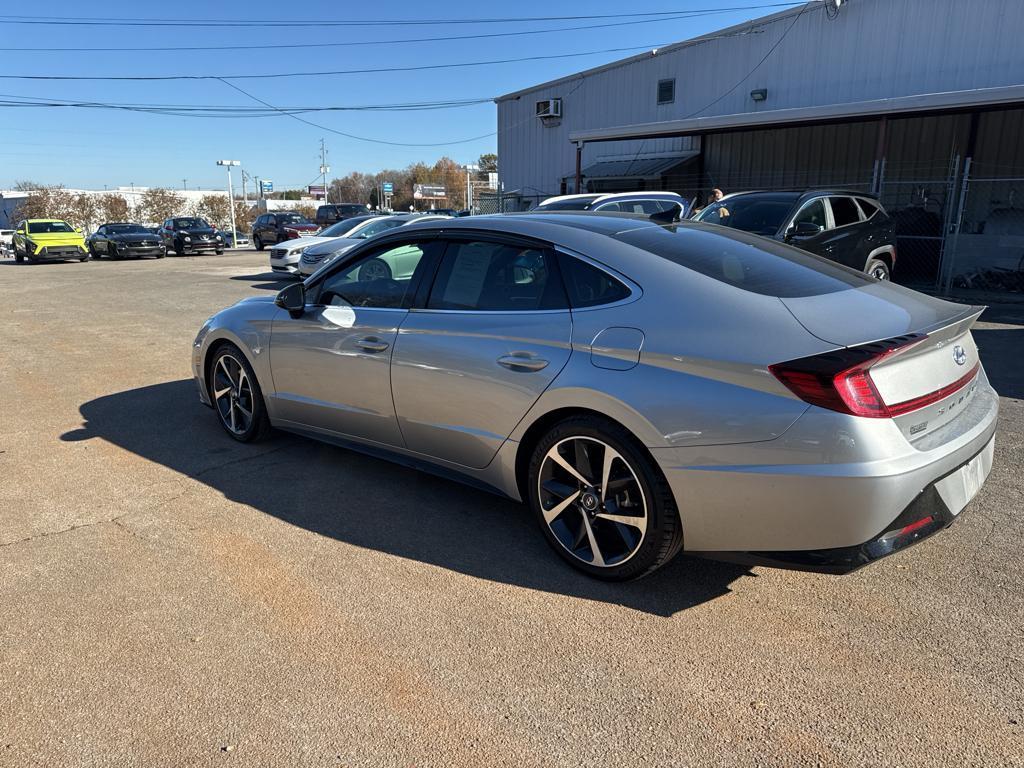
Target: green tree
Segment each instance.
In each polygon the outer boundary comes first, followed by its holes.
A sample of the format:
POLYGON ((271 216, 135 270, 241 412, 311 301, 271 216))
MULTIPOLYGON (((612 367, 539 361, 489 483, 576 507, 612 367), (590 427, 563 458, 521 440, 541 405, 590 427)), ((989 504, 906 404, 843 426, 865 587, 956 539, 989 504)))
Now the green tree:
POLYGON ((478 163, 481 173, 497 172, 498 168, 498 156, 494 153, 486 153, 479 156, 478 163))

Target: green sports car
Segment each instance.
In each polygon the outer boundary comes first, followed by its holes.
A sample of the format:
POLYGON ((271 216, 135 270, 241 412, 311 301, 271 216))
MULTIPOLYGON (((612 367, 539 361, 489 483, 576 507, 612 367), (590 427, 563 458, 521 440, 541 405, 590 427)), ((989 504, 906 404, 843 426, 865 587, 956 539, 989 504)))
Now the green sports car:
POLYGON ((16 261, 21 262, 27 259, 34 261, 75 259, 83 262, 90 259, 83 234, 67 223, 61 220, 39 219, 22 220, 18 225, 13 236, 13 248, 16 261))

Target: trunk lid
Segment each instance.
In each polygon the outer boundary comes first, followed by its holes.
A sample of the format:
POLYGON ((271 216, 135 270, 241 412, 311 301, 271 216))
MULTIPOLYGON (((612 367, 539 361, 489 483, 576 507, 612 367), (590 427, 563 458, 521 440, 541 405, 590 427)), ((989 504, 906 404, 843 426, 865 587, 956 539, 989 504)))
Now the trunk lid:
POLYGON ((815 296, 781 299, 800 324, 818 338, 838 346, 849 347, 919 335, 921 339, 902 348, 895 354, 884 357, 870 368, 871 378, 885 405, 903 411, 893 419, 909 441, 915 442, 934 432, 966 411, 975 393, 981 370, 978 349, 969 331, 985 307, 961 305, 933 298, 887 282, 879 282, 860 288, 815 296), (913 407, 918 398, 923 401, 921 407, 913 407), (936 400, 933 396, 941 391, 945 394, 936 400))

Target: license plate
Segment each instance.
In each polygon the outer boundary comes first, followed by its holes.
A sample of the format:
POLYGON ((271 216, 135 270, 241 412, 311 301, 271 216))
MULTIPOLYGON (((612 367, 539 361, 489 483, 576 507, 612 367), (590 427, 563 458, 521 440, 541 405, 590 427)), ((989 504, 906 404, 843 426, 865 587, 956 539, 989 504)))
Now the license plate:
POLYGON ((969 462, 953 473, 936 483, 937 489, 953 515, 959 514, 963 509, 976 495, 986 480, 991 469, 994 450, 994 440, 989 442, 985 449, 969 462))

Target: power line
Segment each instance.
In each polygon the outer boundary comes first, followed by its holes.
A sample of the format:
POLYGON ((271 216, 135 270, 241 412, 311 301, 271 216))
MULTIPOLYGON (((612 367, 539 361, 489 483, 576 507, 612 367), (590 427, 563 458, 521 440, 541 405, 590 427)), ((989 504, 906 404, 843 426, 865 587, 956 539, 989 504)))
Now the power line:
MULTIPOLYGON (((260 44, 259 50, 323 48, 337 48, 390 45, 431 42, 443 42, 528 36, 589 30, 686 20, 728 12, 729 9, 717 9, 712 11, 688 11, 662 17, 579 26, 562 27, 550 29, 412 38, 406 38, 394 40, 354 41, 318 43, 260 44)), ((5 47, 1 51, 24 53, 71 52, 123 52, 127 53, 146 52, 224 51, 251 50, 253 45, 206 46, 152 46, 136 47, 118 46, 104 47, 92 46, 70 47, 5 47)), ((800 2, 792 2, 778 5, 796 6, 800 2)))
POLYGON ((205 75, 159 75, 153 76, 131 75, 109 76, 87 75, 18 75, 0 74, 1 80, 60 81, 183 81, 265 79, 362 74, 373 74, 387 72, 404 72, 462 68, 491 65, 546 60, 553 60, 620 52, 648 50, 666 46, 660 42, 659 44, 611 48, 598 50, 514 58, 438 64, 394 67, 379 67, 341 70, 282 73, 205 75))
MULTIPOLYGON (((295 114, 284 112, 287 116, 309 126, 348 138, 365 142, 400 147, 433 147, 446 146, 469 143, 491 137, 496 135, 496 131, 474 137, 446 142, 426 143, 410 143, 394 142, 359 136, 334 129, 305 119, 295 114)), ((279 111, 275 106, 252 94, 226 79, 217 78, 225 85, 235 90, 253 100, 271 109, 279 111)))
POLYGON ((765 9, 797 5, 794 1, 753 5, 704 8, 681 11, 677 8, 661 11, 607 14, 583 14, 559 16, 505 17, 476 18, 359 20, 258 20, 212 19, 192 20, 149 18, 78 17, 48 17, 13 15, 0 15, 0 23, 24 25, 152 27, 206 28, 211 27, 278 28, 301 27, 368 27, 431 26, 461 24, 493 24, 537 22, 595 20, 615 18, 662 17, 689 14, 765 9))
POLYGON ((348 105, 288 107, 277 109, 231 105, 201 105, 103 102, 91 100, 71 100, 54 97, 48 98, 0 94, 0 106, 13 107, 63 107, 109 109, 158 114, 168 114, 197 117, 237 117, 241 118, 275 116, 287 113, 299 114, 321 112, 387 112, 424 111, 459 108, 492 103, 494 98, 488 98, 368 105, 348 105))

